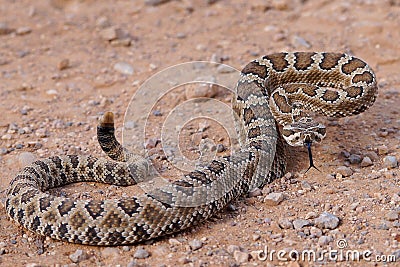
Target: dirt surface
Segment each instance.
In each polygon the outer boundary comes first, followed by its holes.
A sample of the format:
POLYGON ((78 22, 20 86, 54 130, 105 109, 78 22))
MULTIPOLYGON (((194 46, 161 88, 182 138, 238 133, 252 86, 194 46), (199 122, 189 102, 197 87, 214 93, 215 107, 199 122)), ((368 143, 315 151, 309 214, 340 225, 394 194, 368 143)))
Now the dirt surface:
MULTIPOLYGON (((323 119, 328 128, 328 136, 321 145, 315 147, 315 160, 320 172, 312 170, 304 174, 308 164, 307 153, 302 149, 292 149, 289 156, 289 175, 265 187, 259 196, 241 198, 225 210, 199 226, 171 236, 135 246, 113 247, 94 247, 70 244, 39 237, 13 223, 7 218, 4 208, 0 208, 0 266, 221 266, 286 265, 295 266, 384 265, 379 259, 393 260, 392 254, 400 261, 400 189, 399 164, 390 160, 400 161, 400 73, 400 5, 398 0, 351 0, 335 1, 313 0, 249 1, 166 1, 159 5, 146 4, 142 1, 30 1, 0 0, 0 113, 0 166, 1 170, 0 197, 3 203, 8 183, 33 156, 37 158, 60 154, 88 154, 105 156, 98 146, 95 136, 97 119, 106 109, 116 113, 117 135, 121 137, 125 112, 133 95, 148 78, 170 66, 194 60, 222 62, 239 69, 256 57, 279 51, 330 51, 351 53, 369 63, 375 71, 379 82, 379 95, 374 106, 361 115, 337 120, 323 119), (283 262, 271 250, 287 252, 282 258, 288 258, 288 252, 312 250, 318 253, 328 250, 371 252, 358 262, 324 257, 317 263, 311 260, 283 262), (327 230, 320 226, 317 219, 325 211, 341 221, 327 230), (263 199, 272 192, 284 199, 279 204, 263 199), (369 157, 373 164, 359 163, 369 157), (265 261, 260 249, 269 255, 265 261)), ((184 125, 179 140, 185 155, 196 159, 198 144, 208 139, 227 148, 234 142, 220 124, 197 119, 184 125)), ((111 197, 129 193, 128 189, 89 183, 54 190, 73 197, 111 197)), ((169 110, 193 96, 179 88, 157 102, 149 115, 150 126, 166 120, 169 110)), ((158 152, 160 137, 155 126, 147 134, 147 141, 137 140, 158 152)), ((205 94, 229 105, 229 91, 208 88, 205 94)), ((168 156, 158 156, 161 168, 168 156)), ((165 170, 173 175, 166 165, 165 170)))

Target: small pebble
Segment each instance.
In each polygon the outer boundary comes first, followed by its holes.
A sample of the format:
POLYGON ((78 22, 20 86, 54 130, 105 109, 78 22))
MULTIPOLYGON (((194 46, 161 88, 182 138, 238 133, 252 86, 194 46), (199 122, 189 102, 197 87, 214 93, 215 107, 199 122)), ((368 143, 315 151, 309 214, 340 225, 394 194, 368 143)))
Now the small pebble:
POLYGON ((369 157, 373 162, 374 160, 374 162, 379 160, 379 156, 373 151, 368 151, 370 152, 365 153, 365 157, 369 157))
POLYGON ((10 33, 14 31, 14 29, 13 29, 9 27, 8 27, 6 23, 0 22, 0 35, 5 35, 10 33))
POLYGON ((202 241, 196 239, 192 240, 190 243, 189 241, 189 245, 192 251, 198 250, 198 249, 202 248, 203 244, 202 241))
POLYGON ((302 189, 307 190, 311 190, 312 188, 312 187, 309 182, 306 181, 302 181, 301 183, 302 189))
POLYGON ((389 221, 394 221, 398 219, 399 219, 399 212, 394 211, 390 211, 385 215, 385 219, 389 221))
POLYGON ((154 116, 162 116, 162 112, 159 110, 154 110, 153 113, 154 116))
POLYGON ((123 246, 122 249, 123 251, 127 252, 131 250, 131 247, 129 246, 123 246))
POLYGON ((322 235, 322 230, 316 227, 311 227, 310 230, 310 235, 312 235, 317 237, 321 237, 322 235))
POLYGON ((377 227, 378 230, 389 230, 390 228, 388 225, 387 221, 382 221, 382 223, 380 223, 377 227))
POLYGON ((24 35, 28 34, 32 32, 32 29, 28 27, 20 27, 16 29, 16 34, 19 35, 24 35))
POLYGON ((356 154, 351 154, 349 158, 348 159, 351 164, 359 164, 361 161, 361 156, 356 154))
POLYGON ((253 197, 261 196, 262 194, 262 190, 259 188, 255 188, 254 190, 250 191, 248 195, 250 198, 253 197))
POLYGON ((116 28, 112 27, 108 27, 100 31, 100 33, 99 33, 101 38, 107 41, 111 41, 117 39, 118 37, 118 33, 116 28))
POLYGON ((228 254, 229 252, 232 256, 233 255, 235 251, 240 251, 240 247, 236 245, 229 245, 227 248, 228 254))
POLYGON ((241 263, 245 263, 249 261, 249 254, 246 252, 238 251, 236 250, 233 254, 233 256, 236 261, 236 262, 241 263))
POLYGON ((365 156, 361 162, 360 166, 363 167, 367 167, 373 165, 373 163, 371 159, 367 156, 365 156))
POLYGON ((235 68, 233 68, 230 66, 224 64, 220 64, 217 68, 217 72, 220 73, 231 73, 237 71, 235 68))
POLYGON ((178 240, 174 238, 170 238, 168 241, 169 244, 174 246, 177 245, 181 245, 182 243, 178 240))
MULTIPOLYGON (((187 99, 204 98, 202 97, 210 98, 214 97, 217 93, 217 87, 212 84, 208 83, 196 83, 188 85, 185 88, 185 95, 186 99, 187 99)), ((208 81, 212 82, 215 81, 215 77, 207 77, 201 78, 203 77, 199 77, 195 80, 202 81, 208 81)))
POLYGON ((347 177, 352 175, 353 173, 353 172, 349 167, 343 166, 341 166, 337 168, 337 173, 341 174, 343 177, 347 177))
POLYGON ((133 257, 137 259, 144 259, 149 257, 150 255, 148 251, 142 248, 138 248, 134 253, 133 257))
POLYGON ((58 94, 57 90, 53 89, 49 89, 51 90, 47 90, 46 93, 46 94, 50 96, 54 96, 58 94))
POLYGON ((11 140, 12 139, 12 135, 10 134, 5 134, 0 138, 3 140, 11 140))
POLYGON ((222 144, 217 144, 216 149, 217 153, 220 153, 225 151, 226 150, 224 145, 222 144))
POLYGON ((48 136, 48 133, 46 129, 44 128, 40 128, 35 131, 35 135, 40 138, 44 138, 48 136))
POLYGON ((310 221, 309 220, 301 219, 296 219, 293 221, 293 225, 296 230, 298 230, 306 226, 309 226, 310 225, 310 221))
POLYGON ((331 236, 320 236, 318 240, 318 245, 323 246, 325 246, 329 244, 333 240, 331 236))
POLYGON ((315 225, 319 228, 322 229, 334 229, 338 227, 339 223, 339 218, 332 214, 327 212, 323 212, 319 217, 314 220, 315 225))
POLYGON ((132 44, 132 42, 131 38, 127 37, 126 38, 122 38, 116 39, 111 41, 110 44, 115 47, 119 46, 123 46, 128 47, 132 44))
POLYGON ((388 169, 396 168, 398 164, 398 162, 395 156, 386 156, 383 160, 383 166, 388 169))
POLYGON ((75 263, 79 263, 79 262, 83 261, 88 258, 88 256, 83 250, 79 249, 78 248, 75 252, 69 255, 70 260, 75 263))
POLYGON ((306 214, 305 219, 313 219, 317 217, 319 215, 315 212, 311 211, 312 212, 309 212, 306 214))
POLYGON ((96 19, 96 26, 100 28, 104 28, 103 29, 111 26, 111 24, 108 18, 104 16, 102 16, 96 19))
POLYGON ((155 148, 160 141, 159 139, 155 138, 150 138, 146 140, 144 144, 144 146, 146 149, 150 149, 155 148))
POLYGON ((70 63, 69 59, 62 59, 58 64, 57 66, 59 70, 64 70, 70 67, 70 63))
POLYGON ((113 69, 114 67, 114 70, 126 75, 132 75, 134 71, 132 66, 129 64, 125 62, 117 62, 119 63, 115 63, 113 69))
POLYGON ((176 38, 181 39, 183 39, 187 37, 187 35, 185 33, 181 32, 176 34, 176 38))
POLYGON ((391 201, 396 202, 400 202, 400 195, 396 193, 392 195, 394 196, 391 197, 391 201))
POLYGON ((274 193, 269 193, 264 199, 264 203, 271 206, 275 206, 281 203, 284 199, 284 194, 282 193, 272 192, 274 193))
POLYGON ((290 220, 286 218, 283 218, 278 221, 278 225, 283 229, 291 229, 293 228, 293 224, 290 220))
POLYGON ((144 1, 146 5, 155 6, 163 4, 168 2, 171 0, 146 0, 144 1))
POLYGON ((378 155, 384 155, 388 153, 389 151, 387 146, 386 145, 382 145, 377 148, 378 152, 378 155))
POLYGON ((307 48, 311 48, 311 44, 303 38, 299 36, 295 35, 293 38, 293 43, 297 46, 301 46, 307 48))
POLYGON ((4 155, 8 153, 8 152, 7 148, 1 147, 0 150, 0 155, 4 155))

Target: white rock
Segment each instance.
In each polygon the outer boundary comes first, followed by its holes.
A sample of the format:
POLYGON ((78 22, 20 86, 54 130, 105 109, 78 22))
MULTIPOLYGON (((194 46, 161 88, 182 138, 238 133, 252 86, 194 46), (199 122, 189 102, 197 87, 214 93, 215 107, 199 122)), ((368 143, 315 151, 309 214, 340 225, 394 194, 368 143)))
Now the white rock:
POLYGON ((373 165, 373 163, 371 159, 367 156, 365 156, 361 162, 360 166, 363 167, 367 167, 373 165))
POLYGON ((323 212, 319 217, 314 220, 315 225, 319 228, 322 229, 334 229, 338 227, 339 223, 339 218, 332 214, 327 212, 323 212))
POLYGON ((196 239, 192 240, 190 243, 189 241, 189 245, 192 251, 198 250, 198 249, 202 248, 203 244, 202 241, 196 239))
POLYGON ((271 193, 270 193, 264 198, 264 202, 268 205, 273 206, 275 206, 281 203, 284 199, 284 195, 283 193, 273 192, 271 193))
POLYGON ((75 263, 78 263, 88 258, 88 255, 82 250, 81 249, 77 249, 75 252, 69 255, 70 260, 75 263))
POLYGON ((293 221, 293 225, 296 230, 298 230, 306 226, 309 226, 310 225, 310 221, 302 219, 296 219, 293 221))
POLYGON ((134 258, 139 259, 144 259, 149 257, 150 255, 148 251, 142 248, 138 248, 135 252, 133 256, 134 258))
POLYGON ((248 262, 249 258, 249 254, 245 252, 237 251, 235 251, 233 255, 236 261, 236 262, 240 263, 244 263, 248 262))
POLYGON ((389 169, 396 168, 398 164, 398 162, 395 156, 386 156, 383 160, 383 165, 384 167, 389 169))
POLYGON ((126 75, 132 75, 134 71, 132 66, 128 63, 124 62, 117 62, 119 63, 115 63, 113 69, 114 67, 114 70, 126 75))
POLYGON ((353 172, 349 167, 343 166, 341 166, 337 168, 337 172, 343 176, 343 177, 347 177, 352 175, 353 173, 353 172))
POLYGON ((320 236, 318 240, 318 244, 321 246, 325 246, 329 244, 333 240, 331 236, 320 236))

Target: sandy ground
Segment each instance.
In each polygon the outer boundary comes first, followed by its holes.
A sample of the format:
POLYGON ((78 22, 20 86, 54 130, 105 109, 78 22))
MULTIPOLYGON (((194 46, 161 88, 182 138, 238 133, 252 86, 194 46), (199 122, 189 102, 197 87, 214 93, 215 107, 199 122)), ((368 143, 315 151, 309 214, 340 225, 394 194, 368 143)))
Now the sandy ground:
MULTIPOLYGON (((400 224, 399 220, 400 184, 398 165, 391 169, 387 161, 392 155, 400 162, 400 96, 400 6, 397 0, 367 0, 335 1, 313 0, 249 1, 171 1, 158 5, 146 4, 142 1, 52 1, 0 0, 0 114, 0 165, 1 169, 0 198, 4 202, 5 190, 12 177, 34 156, 38 158, 70 153, 102 155, 95 138, 97 119, 106 109, 115 112, 119 139, 125 112, 132 96, 151 75, 177 64, 195 60, 222 62, 238 69, 257 56, 280 51, 337 51, 351 53, 367 61, 375 71, 379 82, 379 96, 374 106, 363 114, 338 120, 322 119, 328 127, 328 136, 315 150, 315 161, 321 172, 313 170, 304 175, 308 163, 307 154, 301 149, 292 149, 289 158, 289 175, 263 189, 261 196, 241 198, 226 210, 199 226, 175 235, 139 245, 109 248, 74 245, 39 237, 9 221, 4 210, 0 207, 0 266, 228 266, 283 265, 298 266, 385 265, 380 260, 400 259, 400 224), (302 251, 309 249, 321 254, 323 250, 372 252, 359 262, 325 258, 317 263, 311 260, 286 262, 278 260, 277 255, 272 253, 272 260, 259 258, 257 252, 265 249, 269 257, 271 250, 302 251), (320 229, 315 221, 325 211, 340 219, 340 225, 331 230, 320 229), (284 200, 276 207, 263 199, 271 192, 282 193, 284 200), (373 164, 365 167, 359 162, 368 156, 373 164)), ((228 148, 231 143, 226 131, 216 123, 194 120, 183 127, 180 144, 193 156, 199 143, 208 138, 228 148)), ((56 192, 83 198, 102 191, 111 196, 129 193, 124 189, 88 183, 69 186, 56 192)), ((170 109, 188 98, 183 89, 172 92, 157 102, 149 117, 150 122, 164 121, 170 109)), ((148 131, 146 144, 151 148, 159 137, 156 130, 148 131)), ((229 92, 217 89, 215 99, 229 104, 229 92)))

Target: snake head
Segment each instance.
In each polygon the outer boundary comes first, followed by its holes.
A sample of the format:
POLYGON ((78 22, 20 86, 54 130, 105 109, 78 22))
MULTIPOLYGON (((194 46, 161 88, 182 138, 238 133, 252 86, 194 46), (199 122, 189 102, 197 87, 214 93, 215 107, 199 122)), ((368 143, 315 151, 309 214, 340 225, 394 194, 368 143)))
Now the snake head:
POLYGON ((312 118, 306 117, 302 117, 300 120, 284 126, 283 129, 282 134, 287 143, 292 146, 306 146, 310 145, 314 143, 319 143, 326 135, 326 128, 323 124, 313 121, 312 118))

